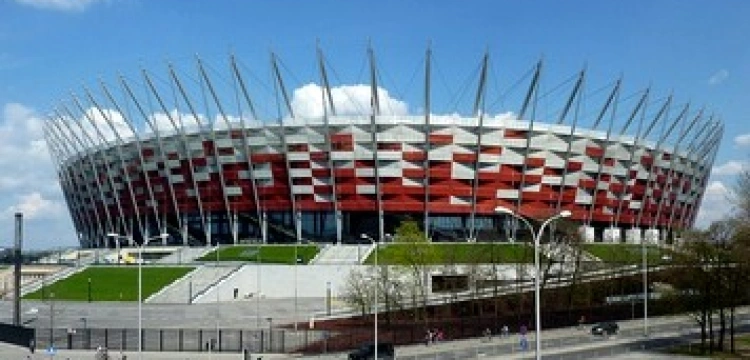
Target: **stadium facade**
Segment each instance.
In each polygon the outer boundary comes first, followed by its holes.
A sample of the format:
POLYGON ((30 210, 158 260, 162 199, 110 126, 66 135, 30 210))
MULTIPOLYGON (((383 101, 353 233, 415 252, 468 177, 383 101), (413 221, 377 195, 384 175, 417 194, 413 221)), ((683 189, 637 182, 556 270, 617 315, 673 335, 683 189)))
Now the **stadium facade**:
POLYGON ((112 84, 99 83, 95 92, 88 88, 57 106, 45 126, 45 134, 82 247, 112 246, 111 233, 122 234, 137 243, 166 232, 165 244, 198 245, 255 241, 272 242, 345 242, 364 233, 384 240, 406 216, 419 221, 434 241, 508 239, 516 223, 496 210, 500 205, 528 218, 544 218, 568 209, 589 241, 664 241, 679 230, 693 226, 724 127, 714 116, 674 102, 671 96, 655 100, 649 89, 635 93, 626 104, 619 79, 607 89, 584 126, 580 113, 585 72, 575 77, 558 110, 546 119, 535 119, 538 100, 545 95, 540 88, 541 62, 532 67, 515 114, 491 115, 486 111, 488 56, 482 58, 471 116, 431 114, 431 64, 428 50, 424 70, 424 110, 418 115, 384 111, 373 52, 369 51, 368 102, 360 113, 343 112, 330 85, 325 61, 319 52, 319 114, 304 114, 293 107, 275 56, 271 68, 273 93, 281 114, 269 122, 255 112, 258 105, 248 85, 250 79, 232 56, 228 73, 211 76, 199 59, 195 73, 181 77, 171 66, 163 77, 143 71, 137 80, 122 77, 112 84))

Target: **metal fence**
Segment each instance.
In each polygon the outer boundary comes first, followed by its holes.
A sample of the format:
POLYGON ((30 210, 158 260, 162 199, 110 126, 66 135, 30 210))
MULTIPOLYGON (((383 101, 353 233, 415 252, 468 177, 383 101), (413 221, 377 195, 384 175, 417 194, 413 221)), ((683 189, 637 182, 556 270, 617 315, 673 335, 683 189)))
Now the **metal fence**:
MULTIPOLYGON (((350 350, 364 343, 373 341, 372 318, 363 318, 342 320, 331 324, 317 323, 315 329, 301 328, 297 330, 286 328, 255 330, 206 328, 202 329, 142 329, 142 350, 147 351, 187 351, 240 352, 247 350, 253 353, 291 353, 320 354, 350 350)), ((446 340, 481 337, 487 328, 497 335, 503 325, 508 325, 511 332, 518 332, 521 325, 527 326, 529 331, 533 330, 532 323, 533 315, 527 311, 521 314, 489 314, 477 316, 463 316, 451 318, 434 318, 427 321, 418 321, 395 317, 391 323, 385 317, 379 318, 379 340, 401 345, 425 342, 426 331, 439 329, 444 335, 446 340)), ((138 349, 138 329, 88 328, 79 329, 39 328, 35 330, 37 348, 46 348, 53 344, 58 348, 77 349, 95 349, 100 346, 113 350, 133 351, 138 349)), ((629 304, 585 308, 587 322, 640 317, 640 307, 633 307, 629 304)), ((543 321, 546 329, 575 325, 581 312, 551 311, 543 313, 543 321)), ((666 313, 664 304, 655 301, 650 307, 652 316, 666 313)))
MULTIPOLYGON (((261 330, 213 329, 142 329, 142 351, 174 351, 197 352, 203 351, 222 352, 241 352, 245 350, 255 353, 289 353, 324 341, 325 332, 306 330, 271 329, 261 330)), ((53 345, 59 349, 95 349, 101 346, 111 350, 133 351, 138 349, 138 329, 89 328, 81 329, 39 328, 36 331, 36 348, 45 349, 53 345)))

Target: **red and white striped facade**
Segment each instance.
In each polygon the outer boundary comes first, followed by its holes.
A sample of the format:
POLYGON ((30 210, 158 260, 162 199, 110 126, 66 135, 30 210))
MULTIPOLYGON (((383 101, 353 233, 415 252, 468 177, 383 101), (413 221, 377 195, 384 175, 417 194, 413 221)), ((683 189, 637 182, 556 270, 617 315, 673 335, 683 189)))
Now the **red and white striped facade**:
MULTIPOLYGON (((100 99, 86 91, 86 95, 56 109, 46 128, 47 141, 57 163, 60 181, 83 247, 106 246, 107 234, 120 233, 139 241, 167 231, 171 244, 238 243, 251 238, 267 241, 340 241, 366 232, 382 238, 406 215, 419 220, 432 236, 449 233, 463 239, 503 238, 505 218, 494 211, 500 205, 528 218, 543 218, 568 209, 572 218, 586 227, 588 234, 609 241, 640 241, 642 229, 666 233, 693 225, 723 129, 721 124, 701 112, 679 111, 668 116, 657 111, 642 116, 639 104, 621 125, 600 121, 592 129, 565 122, 552 123, 515 116, 491 116, 385 115, 376 110, 364 115, 337 115, 333 109, 320 117, 305 117, 291 112, 276 122, 263 122, 219 111, 218 121, 185 126, 173 108, 145 110, 146 100, 128 92, 127 82, 121 98, 114 98, 104 85, 100 99), (156 125, 157 112, 172 125, 167 127, 156 125), (641 118, 637 131, 634 118, 641 118)), ((203 112, 184 106, 195 119, 201 119, 203 112)), ((220 109, 221 98, 205 96, 220 109)), ((155 90, 149 96, 158 103, 161 94, 155 90)), ((210 79, 205 77, 206 88, 215 94, 210 79)), ((231 74, 242 80, 239 71, 231 74)))

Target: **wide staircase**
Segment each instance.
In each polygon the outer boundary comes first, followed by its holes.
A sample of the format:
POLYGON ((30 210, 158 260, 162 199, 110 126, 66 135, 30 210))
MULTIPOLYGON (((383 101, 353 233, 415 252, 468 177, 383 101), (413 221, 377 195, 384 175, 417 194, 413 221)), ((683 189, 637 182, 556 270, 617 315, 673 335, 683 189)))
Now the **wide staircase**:
POLYGON ((176 304, 184 304, 191 303, 199 296, 200 296, 217 283, 230 276, 241 267, 238 265, 224 266, 206 265, 198 267, 194 270, 150 297, 144 302, 153 303, 176 304))
POLYGON ((362 264, 364 261, 374 249, 374 245, 327 245, 311 262, 311 264, 320 265, 362 264))

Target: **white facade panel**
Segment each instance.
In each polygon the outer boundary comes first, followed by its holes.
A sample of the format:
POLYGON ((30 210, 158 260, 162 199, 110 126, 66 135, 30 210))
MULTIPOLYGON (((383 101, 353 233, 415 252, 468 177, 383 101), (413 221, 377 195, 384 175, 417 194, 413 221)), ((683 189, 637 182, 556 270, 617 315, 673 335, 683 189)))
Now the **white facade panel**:
POLYGON ((375 194, 376 192, 376 186, 374 185, 357 185, 356 188, 356 192, 359 194, 375 194))

